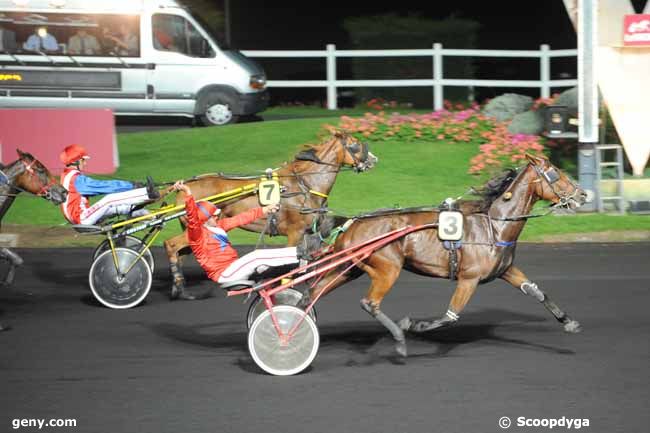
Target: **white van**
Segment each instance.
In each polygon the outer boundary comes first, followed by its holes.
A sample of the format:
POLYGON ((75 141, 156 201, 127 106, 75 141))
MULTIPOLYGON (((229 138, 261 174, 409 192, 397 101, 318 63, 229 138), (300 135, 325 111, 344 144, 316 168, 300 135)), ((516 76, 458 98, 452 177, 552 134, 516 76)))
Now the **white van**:
POLYGON ((242 115, 252 114, 265 110, 269 100, 264 72, 256 63, 237 52, 220 49, 216 41, 186 9, 173 0, 0 0, 0 108, 109 108, 119 115, 161 115, 197 117, 206 125, 221 125, 234 122, 242 115))

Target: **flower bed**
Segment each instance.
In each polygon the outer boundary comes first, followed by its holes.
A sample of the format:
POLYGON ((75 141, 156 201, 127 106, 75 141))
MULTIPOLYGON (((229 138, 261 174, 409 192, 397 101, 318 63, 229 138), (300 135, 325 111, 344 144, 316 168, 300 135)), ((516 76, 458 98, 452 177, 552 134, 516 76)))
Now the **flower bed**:
MULTIPOLYGON (((368 138, 374 140, 388 140, 396 138, 405 141, 458 142, 473 142, 477 144, 479 152, 471 161, 469 172, 475 174, 492 174, 506 167, 520 164, 528 153, 535 155, 543 155, 544 149, 542 138, 538 136, 508 133, 508 122, 498 122, 481 114, 479 106, 475 105, 468 108, 447 105, 445 109, 425 114, 412 114, 388 113, 381 111, 374 113, 367 112, 361 117, 342 116, 338 127, 360 138, 368 138)), ((373 104, 373 108, 383 107, 383 104, 373 104)))

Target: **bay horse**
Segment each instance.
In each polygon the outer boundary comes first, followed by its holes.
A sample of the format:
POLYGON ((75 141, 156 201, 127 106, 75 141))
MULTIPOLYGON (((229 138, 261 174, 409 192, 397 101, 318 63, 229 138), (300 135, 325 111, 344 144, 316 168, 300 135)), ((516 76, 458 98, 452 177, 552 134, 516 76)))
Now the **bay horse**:
POLYGON ((535 202, 541 199, 552 202, 552 208, 561 206, 574 209, 585 203, 586 193, 546 159, 527 156, 528 164, 516 170, 511 170, 502 176, 487 183, 482 192, 483 199, 461 203, 460 210, 464 215, 463 238, 456 247, 457 259, 455 269, 450 268, 450 253, 438 236, 439 209, 427 208, 389 212, 383 211, 357 218, 337 239, 333 251, 339 251, 392 230, 407 226, 416 226, 434 223, 436 225, 409 234, 376 251, 342 276, 341 270, 333 269, 314 285, 300 305, 305 307, 310 301, 365 273, 371 278, 371 284, 366 295, 361 301, 362 308, 388 329, 396 342, 396 353, 406 357, 407 351, 404 332, 422 333, 450 325, 458 321, 460 314, 474 293, 478 284, 500 278, 541 302, 564 327, 566 332, 579 332, 581 325, 566 314, 519 269, 513 265, 516 242, 528 218, 535 202), (399 276, 401 269, 436 278, 448 278, 455 273, 457 284, 445 315, 435 320, 416 320, 406 317, 397 324, 380 310, 381 302, 391 289, 399 276))
MULTIPOLYGON (((7 166, 0 165, 0 222, 20 192, 26 192, 46 199, 57 205, 63 203, 67 196, 67 191, 59 184, 58 179, 54 177, 44 165, 30 154, 17 149, 18 159, 7 166)), ((0 285, 5 286, 11 285, 14 279, 16 267, 22 265, 23 259, 16 253, 7 248, 2 247, 0 251, 0 258, 8 261, 10 266, 5 278, 0 285)), ((7 329, 0 326, 0 331, 7 329)))
MULTIPOLYGON (((374 167, 379 159, 369 151, 368 144, 340 131, 334 131, 328 139, 319 145, 310 146, 298 153, 292 162, 286 163, 276 171, 282 188, 280 209, 273 218, 277 221, 274 225, 272 234, 287 235, 287 246, 295 246, 302 236, 306 227, 311 224, 316 214, 326 210, 328 197, 340 170, 344 167, 351 167, 358 172, 366 171, 374 167)), ((230 176, 222 174, 205 174, 185 181, 197 198, 210 196, 238 188, 260 180, 260 176, 230 176)), ((180 256, 191 252, 186 234, 186 232, 164 241, 173 279, 172 297, 184 290, 185 280, 182 271, 180 256)), ((259 205, 257 196, 252 195, 221 206, 222 216, 230 217, 259 205)), ((261 219, 240 228, 255 232, 263 232, 267 226, 267 219, 261 219)), ((179 193, 176 197, 176 205, 184 204, 184 193, 179 193)), ((184 222, 181 218, 181 224, 184 230, 184 222)))

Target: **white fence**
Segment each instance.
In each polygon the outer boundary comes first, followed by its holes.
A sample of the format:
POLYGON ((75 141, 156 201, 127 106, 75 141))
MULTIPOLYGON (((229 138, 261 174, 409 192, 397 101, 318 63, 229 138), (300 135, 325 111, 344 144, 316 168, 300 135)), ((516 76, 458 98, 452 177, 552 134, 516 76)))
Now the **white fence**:
POLYGON ((434 110, 443 108, 444 86, 484 87, 540 88, 540 97, 550 97, 552 88, 572 87, 577 85, 577 79, 551 80, 551 59, 558 57, 577 57, 577 49, 561 50, 550 50, 549 45, 541 45, 539 50, 483 50, 461 49, 443 49, 442 44, 436 43, 432 49, 348 50, 337 50, 334 44, 328 44, 325 50, 295 51, 276 51, 250 50, 242 51, 245 55, 254 58, 326 58, 326 80, 268 80, 268 87, 283 87, 287 88, 320 87, 327 89, 327 109, 337 109, 337 88, 342 87, 433 87, 434 110), (431 57, 433 61, 432 79, 352 80, 337 80, 336 75, 336 66, 337 58, 348 58, 351 57, 431 57), (540 58, 540 80, 501 80, 479 79, 446 79, 443 75, 444 56, 515 58, 540 58))

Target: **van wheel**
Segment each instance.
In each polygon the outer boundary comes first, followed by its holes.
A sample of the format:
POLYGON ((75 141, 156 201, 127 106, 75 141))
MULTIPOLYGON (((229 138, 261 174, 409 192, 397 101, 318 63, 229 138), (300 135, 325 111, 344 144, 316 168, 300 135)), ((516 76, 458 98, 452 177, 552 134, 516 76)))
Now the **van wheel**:
POLYGON ((237 122, 239 116, 233 114, 231 106, 227 99, 220 95, 209 95, 204 102, 200 116, 200 120, 203 125, 206 126, 224 125, 237 122))

